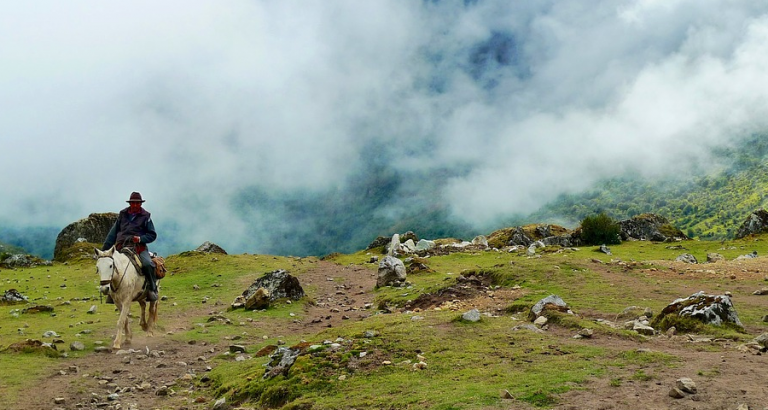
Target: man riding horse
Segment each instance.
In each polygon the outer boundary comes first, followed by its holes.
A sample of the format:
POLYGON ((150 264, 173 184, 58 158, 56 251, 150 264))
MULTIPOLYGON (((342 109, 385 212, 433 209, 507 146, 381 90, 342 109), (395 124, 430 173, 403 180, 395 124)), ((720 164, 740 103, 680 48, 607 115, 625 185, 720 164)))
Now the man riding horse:
POLYGON ((119 252, 125 246, 131 246, 139 256, 141 261, 143 274, 146 280, 147 300, 154 303, 158 297, 155 269, 155 265, 152 261, 146 244, 153 242, 157 236, 154 225, 151 219, 151 214, 142 207, 143 200, 140 192, 133 192, 127 202, 130 206, 121 210, 102 247, 102 251, 106 251, 114 245, 119 252))

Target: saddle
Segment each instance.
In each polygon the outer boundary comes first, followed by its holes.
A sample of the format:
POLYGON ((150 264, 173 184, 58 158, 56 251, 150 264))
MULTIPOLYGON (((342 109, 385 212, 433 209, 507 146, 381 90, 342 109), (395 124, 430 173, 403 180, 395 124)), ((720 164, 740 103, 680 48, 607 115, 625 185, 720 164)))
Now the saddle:
MULTIPOLYGON (((143 275, 142 264, 140 256, 136 253, 134 249, 129 247, 124 247, 121 251, 124 255, 125 254, 134 266, 139 275, 143 275)), ((160 279, 164 278, 167 271, 164 258, 160 256, 150 252, 152 261, 155 265, 155 271, 156 279, 160 279)))
POLYGON ((137 254, 133 248, 127 247, 123 247, 121 251, 124 255, 126 255, 131 262, 134 266, 137 272, 141 275, 143 274, 141 260, 139 254, 137 254))

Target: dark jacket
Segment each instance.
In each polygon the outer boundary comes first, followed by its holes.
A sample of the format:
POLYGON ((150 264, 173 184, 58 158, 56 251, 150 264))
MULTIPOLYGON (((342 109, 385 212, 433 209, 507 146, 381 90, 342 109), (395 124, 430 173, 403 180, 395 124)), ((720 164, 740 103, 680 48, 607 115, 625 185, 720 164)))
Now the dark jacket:
POLYGON ((121 210, 115 223, 109 233, 101 250, 107 250, 115 245, 118 251, 122 248, 125 240, 132 244, 132 236, 140 236, 140 243, 135 245, 137 253, 140 253, 147 249, 146 244, 153 242, 157 236, 154 225, 151 219, 151 214, 142 208, 140 212, 136 214, 131 214, 128 212, 129 208, 121 210))

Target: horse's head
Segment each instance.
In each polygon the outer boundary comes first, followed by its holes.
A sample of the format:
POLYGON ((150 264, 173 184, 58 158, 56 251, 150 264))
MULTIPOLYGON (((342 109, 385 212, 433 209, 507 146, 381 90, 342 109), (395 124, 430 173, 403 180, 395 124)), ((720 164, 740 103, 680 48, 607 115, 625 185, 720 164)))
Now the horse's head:
POLYGON ((109 289, 109 285, 116 270, 113 255, 116 248, 113 247, 106 251, 102 251, 96 248, 95 247, 95 252, 97 260, 96 264, 97 272, 100 277, 100 288, 101 292, 106 294, 109 289))

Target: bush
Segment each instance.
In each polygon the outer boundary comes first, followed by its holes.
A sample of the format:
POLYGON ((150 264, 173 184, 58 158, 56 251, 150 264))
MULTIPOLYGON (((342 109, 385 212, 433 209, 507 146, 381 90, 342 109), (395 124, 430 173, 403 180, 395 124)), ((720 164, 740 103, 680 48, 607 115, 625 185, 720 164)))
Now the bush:
POLYGON ((617 244, 621 243, 620 234, 620 226, 611 218, 604 213, 597 214, 599 215, 585 217, 581 224, 581 237, 585 244, 590 245, 613 244, 617 244))

